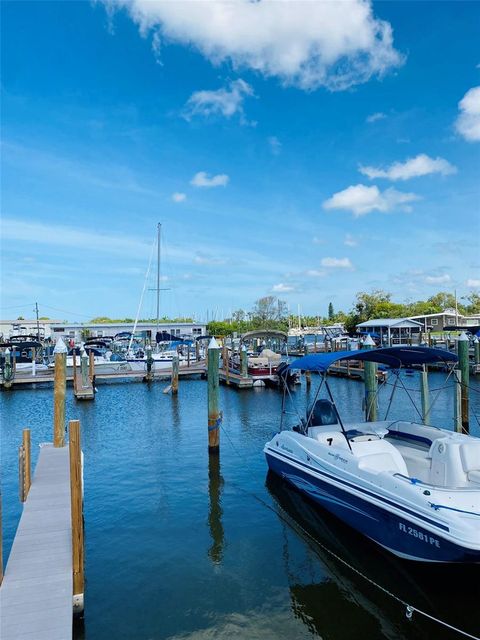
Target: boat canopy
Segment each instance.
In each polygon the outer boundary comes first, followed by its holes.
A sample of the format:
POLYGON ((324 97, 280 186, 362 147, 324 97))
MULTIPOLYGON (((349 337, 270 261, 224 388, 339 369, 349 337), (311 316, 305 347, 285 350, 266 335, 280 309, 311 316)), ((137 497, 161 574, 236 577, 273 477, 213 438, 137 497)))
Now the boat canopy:
POLYGON ((398 347, 369 349, 350 351, 344 351, 307 355, 292 362, 289 366, 290 370, 295 369, 325 372, 334 362, 346 360, 368 361, 382 364, 394 369, 438 362, 448 363, 458 361, 457 356, 447 350, 427 347, 398 347))

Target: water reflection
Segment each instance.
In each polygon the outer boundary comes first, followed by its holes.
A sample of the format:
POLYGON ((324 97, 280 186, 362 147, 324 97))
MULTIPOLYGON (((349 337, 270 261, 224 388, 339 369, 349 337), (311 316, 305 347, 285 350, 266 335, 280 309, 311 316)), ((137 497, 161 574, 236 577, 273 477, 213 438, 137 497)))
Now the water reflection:
POLYGON ((215 564, 219 564, 222 562, 224 549, 224 532, 222 520, 223 511, 221 504, 221 497, 224 481, 220 471, 220 457, 219 452, 211 452, 208 457, 209 506, 208 522, 212 543, 208 551, 208 555, 215 564))

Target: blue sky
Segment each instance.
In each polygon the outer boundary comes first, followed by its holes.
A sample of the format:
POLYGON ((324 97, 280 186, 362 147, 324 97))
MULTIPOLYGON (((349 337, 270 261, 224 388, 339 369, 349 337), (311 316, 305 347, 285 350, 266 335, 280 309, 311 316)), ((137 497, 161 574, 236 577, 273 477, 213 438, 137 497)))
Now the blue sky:
MULTIPOLYGON (((480 138, 480 5, 471 2, 297 3, 163 3, 121 0, 110 2, 2 2, 2 317, 31 316, 29 305, 37 299, 43 314, 80 320, 98 315, 135 316, 158 220, 163 226, 162 313, 169 315, 222 316, 237 308, 250 308, 256 298, 273 293, 305 313, 325 314, 330 300, 337 309, 349 310, 357 291, 384 288, 398 301, 425 298, 441 290, 455 290, 460 297, 480 288, 479 142, 480 138)), ((154 315, 154 292, 148 292, 141 315, 154 315)))

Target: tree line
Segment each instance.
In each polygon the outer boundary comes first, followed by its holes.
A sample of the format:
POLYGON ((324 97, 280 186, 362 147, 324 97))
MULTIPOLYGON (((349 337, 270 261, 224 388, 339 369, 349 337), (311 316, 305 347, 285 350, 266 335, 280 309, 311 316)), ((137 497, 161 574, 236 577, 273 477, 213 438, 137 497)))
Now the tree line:
MULTIPOLYGON (((475 292, 457 301, 454 295, 448 292, 439 292, 426 300, 408 301, 401 303, 392 302, 392 293, 377 289, 370 292, 359 292, 351 309, 347 312, 341 310, 335 311, 333 303, 329 302, 327 315, 301 315, 300 322, 302 328, 337 323, 342 323, 349 333, 353 333, 359 323, 374 318, 397 318, 436 313, 457 308, 460 315, 468 315, 480 313, 480 294, 475 292)), ((220 321, 211 321, 207 327, 208 332, 215 335, 226 335, 233 332, 244 333, 251 330, 264 329, 274 329, 286 331, 291 327, 298 327, 299 317, 288 313, 288 304, 274 296, 265 296, 255 302, 251 311, 237 310, 230 317, 220 321)))

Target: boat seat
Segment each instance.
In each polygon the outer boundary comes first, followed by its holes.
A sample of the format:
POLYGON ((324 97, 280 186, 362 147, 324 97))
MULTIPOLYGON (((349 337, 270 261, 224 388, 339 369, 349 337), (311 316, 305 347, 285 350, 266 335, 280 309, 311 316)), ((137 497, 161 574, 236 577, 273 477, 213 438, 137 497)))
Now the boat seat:
POLYGON ((432 461, 428 451, 422 450, 418 448, 402 444, 394 440, 393 446, 399 451, 407 466, 409 477, 417 477, 422 480, 428 481, 432 463, 432 461))
POLYGON ((480 470, 475 470, 467 473, 467 476, 468 480, 477 484, 480 484, 480 470))
POLYGON ((343 433, 340 428, 336 431, 331 429, 327 431, 324 427, 310 427, 308 431, 309 436, 319 442, 328 446, 334 446, 348 449, 348 444, 346 439, 343 433))
POLYGON ((466 473, 480 473, 480 442, 473 441, 466 444, 460 444, 460 456, 463 469, 466 473))
POLYGON ((404 475, 408 475, 407 467, 403 458, 395 446, 383 439, 376 439, 369 441, 351 441, 352 450, 355 456, 359 461, 358 465, 360 469, 365 469, 375 473, 379 473, 385 471, 404 475))

